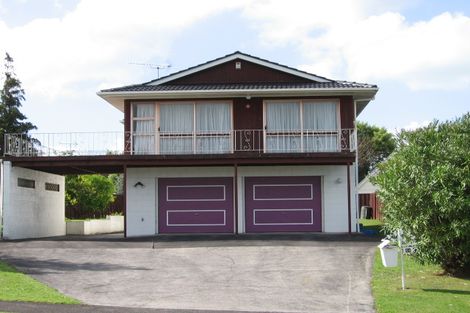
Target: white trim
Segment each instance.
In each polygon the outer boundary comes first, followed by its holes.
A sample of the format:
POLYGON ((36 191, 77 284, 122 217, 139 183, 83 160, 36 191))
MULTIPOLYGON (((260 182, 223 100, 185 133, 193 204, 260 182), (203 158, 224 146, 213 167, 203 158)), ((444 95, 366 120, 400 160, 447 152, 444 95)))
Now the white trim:
POLYGON ((220 96, 220 94, 225 94, 228 96, 234 95, 235 96, 245 96, 248 92, 251 96, 256 95, 270 95, 274 93, 283 94, 290 92, 295 94, 297 92, 330 92, 335 95, 339 94, 349 95, 352 93, 378 91, 378 88, 374 87, 354 87, 350 88, 284 88, 248 89, 221 89, 189 90, 163 90, 157 91, 153 90, 149 91, 129 91, 119 92, 107 91, 97 92, 97 95, 102 97, 109 96, 113 97, 128 96, 134 96, 138 95, 147 96, 176 95, 188 95, 200 94, 205 95, 216 94, 220 96))
POLYGON ((166 210, 166 226, 193 226, 226 226, 226 210, 166 210), (169 221, 169 214, 167 213, 187 213, 190 212, 223 212, 224 218, 224 223, 222 224, 174 224, 170 224, 169 221))
POLYGON ((253 209, 253 225, 256 226, 260 225, 263 226, 276 226, 291 225, 289 226, 298 225, 313 225, 313 220, 314 210, 313 208, 310 208, 306 209, 253 209), (310 223, 256 223, 256 212, 259 211, 287 211, 285 212, 294 211, 310 211, 311 220, 310 223))
POLYGON ((226 186, 224 185, 167 185, 166 188, 166 202, 180 202, 199 201, 226 201, 226 186), (223 199, 195 199, 169 199, 168 194, 169 194, 169 190, 170 186, 172 188, 181 188, 202 187, 222 187, 223 189, 223 199))
POLYGON ((237 59, 239 59, 253 63, 273 69, 293 75, 316 81, 317 82, 330 82, 331 80, 326 79, 313 74, 305 73, 295 69, 287 68, 287 67, 253 57, 245 55, 241 53, 234 53, 234 54, 197 66, 190 69, 185 70, 179 73, 171 74, 168 76, 146 84, 149 85, 158 85, 181 78, 227 62, 237 59))
POLYGON ((172 99, 176 98, 185 99, 210 98, 223 98, 244 97, 248 94, 252 97, 282 97, 291 96, 295 97, 306 96, 346 96, 361 97, 375 95, 379 89, 375 88, 358 87, 356 88, 300 88, 278 89, 264 89, 260 90, 252 89, 226 90, 181 90, 159 91, 138 91, 116 92, 97 92, 98 97, 99 96, 118 109, 123 112, 124 110, 124 100, 131 98, 134 100, 147 100, 152 98, 167 99, 172 99))
POLYGON ((301 200, 313 200, 313 184, 253 184, 253 201, 269 201, 271 200, 276 201, 301 200), (310 186, 310 198, 256 198, 256 187, 260 187, 261 186, 268 186, 266 187, 273 186, 310 186))

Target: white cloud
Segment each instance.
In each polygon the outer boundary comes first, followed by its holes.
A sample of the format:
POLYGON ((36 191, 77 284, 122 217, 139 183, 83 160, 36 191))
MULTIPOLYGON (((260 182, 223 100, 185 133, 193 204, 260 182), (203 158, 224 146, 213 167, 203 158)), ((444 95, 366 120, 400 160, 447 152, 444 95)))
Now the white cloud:
POLYGON ((390 133, 394 134, 398 134, 399 133, 403 130, 411 131, 424 127, 428 126, 431 122, 432 121, 424 120, 422 121, 412 121, 405 125, 405 126, 397 128, 391 128, 387 129, 390 133))
POLYGON ((413 121, 411 122, 402 128, 409 131, 424 127, 428 126, 431 122, 429 121, 419 121, 421 122, 415 121, 413 121))
POLYGON ((403 81, 412 89, 461 89, 470 87, 470 41, 468 37, 470 33, 470 18, 461 14, 443 13, 429 20, 411 23, 400 13, 388 11, 388 8, 380 8, 380 2, 360 1, 325 1, 320 5, 314 1, 290 2, 264 1, 255 3, 245 9, 245 15, 253 21, 259 31, 262 42, 271 45, 294 44, 309 62, 301 66, 305 70, 322 75, 359 81, 370 81, 388 79, 403 81), (376 15, 368 15, 367 12, 376 12, 376 15))
POLYGON ((136 2, 122 1, 103 1, 83 0, 70 12, 62 18, 36 19, 20 27, 11 28, 0 21, 0 51, 7 51, 15 58, 17 74, 30 94, 40 94, 52 99, 62 96, 69 96, 78 92, 76 85, 95 82, 103 86, 112 86, 139 81, 129 70, 128 62, 159 60, 167 57, 172 37, 194 23, 220 11, 230 9, 239 3, 232 1, 223 3, 214 0, 196 1, 140 1, 136 2))
MULTIPOLYGON (((166 63, 176 38, 197 23, 219 14, 227 12, 240 13, 254 30, 249 36, 258 36, 262 44, 273 50, 285 45, 299 50, 304 57, 302 68, 317 74, 333 78, 372 82, 384 79, 400 80, 415 89, 438 88, 464 88, 470 85, 470 41, 470 19, 464 15, 445 13, 426 21, 411 24, 399 11, 405 0, 393 1, 394 7, 383 7, 385 2, 365 0, 295 1, 245 0, 156 1, 152 0, 131 1, 115 0, 83 0, 61 18, 35 19, 21 26, 12 27, 0 20, 0 58, 6 50, 14 57, 17 73, 27 93, 26 114, 42 128, 58 129, 49 122, 50 116, 69 114, 86 114, 86 110, 97 110, 96 116, 83 118, 93 118, 100 124, 99 110, 107 106, 94 94, 99 89, 143 81, 148 77, 148 70, 129 65, 130 62, 166 63)), ((216 36, 225 36, 217 29, 213 29, 216 36)), ((109 119, 117 120, 122 117, 117 113, 109 119)), ((6 10, 5 5, 0 1, 0 10, 6 10)), ((63 129, 74 128, 64 123, 63 129)), ((205 46, 219 42, 203 42, 205 46)), ((76 121, 76 129, 82 126, 76 121)), ((232 28, 238 25, 223 25, 232 28)))

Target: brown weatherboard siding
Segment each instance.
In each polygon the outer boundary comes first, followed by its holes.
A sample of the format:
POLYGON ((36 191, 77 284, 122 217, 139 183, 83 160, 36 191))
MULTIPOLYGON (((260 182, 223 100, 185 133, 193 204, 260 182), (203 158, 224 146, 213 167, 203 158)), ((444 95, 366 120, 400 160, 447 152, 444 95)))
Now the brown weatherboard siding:
MULTIPOLYGON (((259 98, 253 98, 249 99, 243 98, 235 98, 233 101, 233 112, 234 130, 263 130, 263 99, 259 98)), ((237 132, 235 135, 235 150, 242 150, 243 147, 256 147, 263 150, 263 136, 261 136, 261 132, 246 132, 247 139, 244 135, 245 132, 237 132)))
POLYGON ((342 96, 344 97, 340 97, 340 114, 341 128, 343 129, 354 128, 354 107, 353 100, 351 96, 342 96))
POLYGON ((266 67, 240 59, 236 59, 183 77, 171 81, 164 84, 172 85, 191 84, 210 84, 253 83, 287 83, 312 82, 311 80, 266 67), (241 62, 241 69, 237 70, 235 67, 236 62, 241 62))
POLYGON ((126 132, 130 132, 131 130, 131 118, 130 120, 131 114, 131 101, 129 100, 125 100, 124 105, 124 131, 126 132))

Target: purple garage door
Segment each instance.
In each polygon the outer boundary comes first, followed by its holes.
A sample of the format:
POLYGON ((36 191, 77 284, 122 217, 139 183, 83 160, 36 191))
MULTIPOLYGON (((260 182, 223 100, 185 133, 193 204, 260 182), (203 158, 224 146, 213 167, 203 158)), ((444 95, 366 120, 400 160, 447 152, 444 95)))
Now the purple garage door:
POLYGON ((249 177, 245 178, 245 201, 246 223, 246 232, 321 232, 321 177, 249 177))
POLYGON ((158 179, 158 206, 159 228, 159 233, 232 233, 234 229, 233 190, 233 178, 162 178, 158 179))

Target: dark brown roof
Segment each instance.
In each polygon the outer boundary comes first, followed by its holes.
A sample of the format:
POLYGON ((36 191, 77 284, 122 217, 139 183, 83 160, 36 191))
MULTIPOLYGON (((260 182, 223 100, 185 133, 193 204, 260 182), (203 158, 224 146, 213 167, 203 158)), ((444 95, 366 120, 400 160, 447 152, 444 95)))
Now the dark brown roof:
POLYGON ((334 81, 327 83, 273 83, 251 84, 202 84, 180 85, 149 85, 143 84, 126 86, 102 90, 101 92, 136 92, 143 91, 141 92, 156 91, 186 91, 221 90, 260 90, 267 89, 265 90, 276 89, 339 89, 343 88, 347 89, 354 88, 378 88, 374 85, 361 83, 340 81, 334 81))

